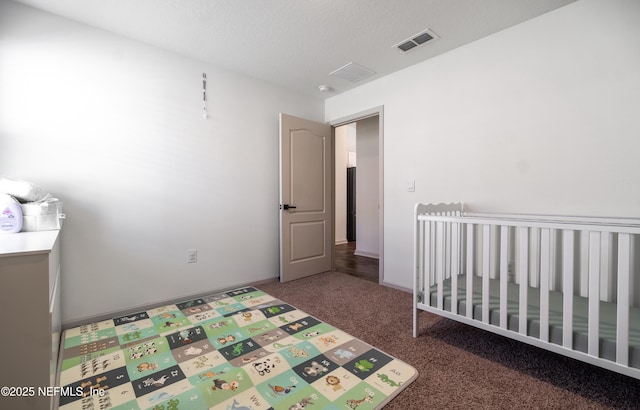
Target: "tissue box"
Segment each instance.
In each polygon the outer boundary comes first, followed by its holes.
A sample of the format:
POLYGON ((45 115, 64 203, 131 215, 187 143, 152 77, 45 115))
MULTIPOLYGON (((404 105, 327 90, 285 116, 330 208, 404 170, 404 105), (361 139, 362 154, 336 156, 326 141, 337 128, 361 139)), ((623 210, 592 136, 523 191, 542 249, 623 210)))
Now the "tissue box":
POLYGON ((66 215, 62 213, 62 202, 56 198, 50 198, 39 202, 30 202, 22 204, 21 205, 23 216, 23 224, 22 231, 25 232, 36 231, 57 230, 61 228, 62 222, 66 215))

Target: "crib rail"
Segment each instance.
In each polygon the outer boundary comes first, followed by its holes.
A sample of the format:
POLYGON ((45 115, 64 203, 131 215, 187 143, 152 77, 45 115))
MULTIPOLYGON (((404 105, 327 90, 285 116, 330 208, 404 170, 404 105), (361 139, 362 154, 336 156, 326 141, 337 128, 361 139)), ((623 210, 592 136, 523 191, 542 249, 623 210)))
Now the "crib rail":
POLYGON ((640 378, 640 366, 630 367, 630 329, 640 327, 630 313, 639 305, 640 292, 634 291, 640 284, 639 267, 634 257, 640 244, 640 221, 634 219, 565 217, 536 215, 464 213, 460 204, 441 205, 437 207, 416 205, 414 271, 414 338, 418 333, 418 310, 426 310, 622 373, 640 378), (614 358, 606 351, 612 340, 615 345, 614 358), (579 330, 586 320, 586 332, 579 330))

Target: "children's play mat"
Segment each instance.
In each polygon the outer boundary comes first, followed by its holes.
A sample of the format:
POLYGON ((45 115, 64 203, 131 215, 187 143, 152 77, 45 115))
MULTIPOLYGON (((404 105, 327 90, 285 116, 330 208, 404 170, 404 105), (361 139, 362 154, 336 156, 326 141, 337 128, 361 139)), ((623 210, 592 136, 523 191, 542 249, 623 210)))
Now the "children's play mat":
POLYGON ((417 377, 416 369, 355 338, 253 287, 234 290, 66 330, 62 336, 60 380, 62 391, 73 393, 60 396, 60 409, 118 409, 191 410, 215 408, 232 410, 301 409, 370 409, 382 407, 417 377))

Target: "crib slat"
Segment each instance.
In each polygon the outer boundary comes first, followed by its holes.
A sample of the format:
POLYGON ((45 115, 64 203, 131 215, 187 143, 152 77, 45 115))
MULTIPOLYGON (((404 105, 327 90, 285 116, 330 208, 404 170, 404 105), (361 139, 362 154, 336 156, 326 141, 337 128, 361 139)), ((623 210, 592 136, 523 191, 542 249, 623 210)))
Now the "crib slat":
POLYGON ((428 290, 430 285, 429 258, 429 241, 426 239, 430 237, 430 230, 431 223, 427 221, 422 227, 421 239, 422 241, 421 249, 422 253, 422 268, 423 288, 422 288, 424 300, 425 303, 429 303, 428 294, 428 290))
POLYGON ((536 228, 532 227, 529 231, 530 232, 529 245, 529 271, 530 285, 535 288, 539 287, 539 276, 540 268, 539 264, 540 260, 540 228, 536 228))
POLYGON ((467 224, 467 259, 466 266, 467 270, 466 293, 466 316, 469 318, 473 318, 473 277, 474 273, 473 270, 474 262, 473 258, 474 240, 474 224, 467 224))
POLYGON ((589 251, 589 231, 583 230, 580 233, 580 245, 581 249, 580 254, 581 259, 580 262, 580 271, 579 284, 578 282, 580 293, 578 294, 582 297, 588 297, 588 292, 589 288, 588 281, 589 251))
POLYGON ((432 274, 433 276, 433 271, 431 268, 431 259, 432 255, 431 246, 431 229, 432 223, 431 221, 427 221, 424 226, 423 239, 423 247, 424 251, 423 258, 423 266, 425 280, 424 299, 424 303, 430 304, 430 287, 433 283, 432 274))
POLYGON ((429 289, 432 283, 431 280, 431 271, 430 264, 431 252, 430 248, 431 226, 431 222, 426 222, 423 228, 422 236, 423 246, 422 264, 423 274, 423 293, 424 303, 429 304, 430 302, 429 289))
POLYGON ((557 248, 558 250, 557 241, 557 229, 551 229, 550 232, 550 292, 562 290, 559 276, 558 278, 557 265, 556 263, 558 259, 557 254, 557 248))
POLYGON ((458 313, 458 309, 457 302, 458 304, 457 293, 458 285, 457 281, 459 272, 459 231, 460 227, 459 223, 452 223, 451 232, 451 302, 451 311, 454 315, 458 313))
POLYGON ((563 283, 563 347, 573 349, 573 306, 574 284, 574 231, 570 230, 563 230, 563 263, 562 267, 563 283))
POLYGON ((527 306, 528 301, 529 267, 528 257, 529 253, 529 229, 526 227, 520 227, 519 232, 520 232, 519 239, 519 248, 520 252, 519 257, 519 273, 520 277, 519 290, 519 334, 527 335, 527 322, 528 317, 527 306))
POLYGON ((611 244, 611 235, 607 232, 602 232, 601 235, 600 253, 601 257, 600 266, 600 292, 602 300, 609 302, 613 300, 613 274, 608 274, 609 270, 609 256, 612 251, 611 244))
POLYGON ((436 277, 435 260, 436 256, 435 251, 435 240, 436 222, 430 221, 428 225, 426 240, 427 257, 426 266, 427 271, 429 274, 429 287, 436 284, 436 277))
POLYGON ((451 248, 450 244, 451 234, 451 223, 445 223, 444 241, 445 245, 444 250, 444 258, 445 256, 444 265, 444 273, 443 278, 446 279, 450 278, 451 270, 451 248))
POLYGON ((421 278, 421 285, 420 289, 423 290, 424 288, 424 274, 425 270, 424 261, 424 250, 425 242, 424 244, 425 226, 426 222, 422 221, 421 222, 418 227, 418 241, 419 243, 417 251, 418 255, 417 256, 417 264, 419 272, 419 278, 421 278))
POLYGON ((630 235, 622 233, 618 235, 618 275, 617 316, 616 359, 617 363, 624 366, 628 366, 629 362, 629 317, 630 295, 630 268, 631 254, 630 235))
POLYGON ((444 305, 443 289, 444 271, 444 265, 445 245, 444 240, 446 225, 442 222, 437 222, 435 227, 436 231, 435 256, 436 264, 437 301, 437 309, 443 309, 444 305))
POLYGON ((550 256, 550 229, 541 229, 540 256, 540 340, 547 342, 549 341, 549 298, 550 276, 551 261, 550 256))
POLYGON ((490 312, 489 305, 490 269, 490 225, 483 225, 482 254, 482 321, 488 324, 490 312))
POLYGON ((509 228, 506 226, 501 226, 500 235, 500 327, 507 330, 507 323, 508 317, 507 313, 508 289, 508 236, 509 228))
POLYGON ((599 356, 599 319, 600 281, 600 246, 601 238, 599 232, 589 232, 589 285, 588 302, 588 354, 597 357, 599 356))

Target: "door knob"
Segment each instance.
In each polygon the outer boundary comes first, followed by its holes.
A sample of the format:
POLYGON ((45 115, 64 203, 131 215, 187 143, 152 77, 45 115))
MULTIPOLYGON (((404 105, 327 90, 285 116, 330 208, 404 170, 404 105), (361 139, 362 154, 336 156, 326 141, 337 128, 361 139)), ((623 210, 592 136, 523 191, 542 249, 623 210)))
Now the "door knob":
POLYGON ((296 207, 297 206, 293 206, 288 204, 285 204, 281 206, 281 209, 287 210, 290 209, 295 209, 296 207))

